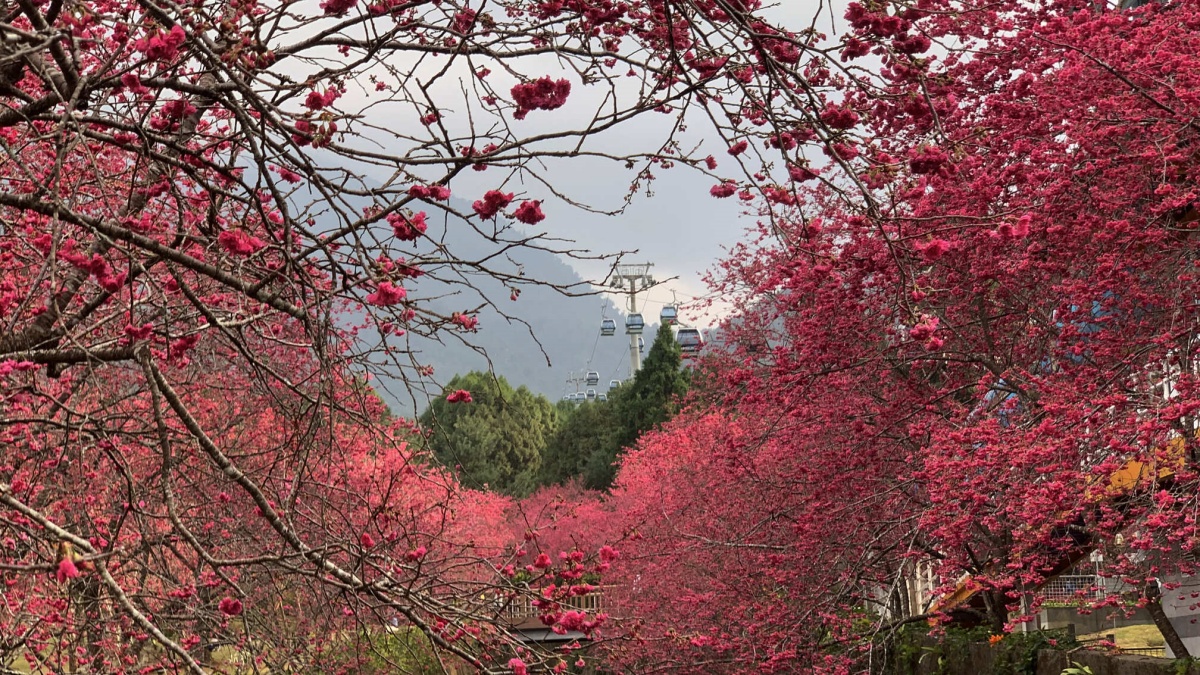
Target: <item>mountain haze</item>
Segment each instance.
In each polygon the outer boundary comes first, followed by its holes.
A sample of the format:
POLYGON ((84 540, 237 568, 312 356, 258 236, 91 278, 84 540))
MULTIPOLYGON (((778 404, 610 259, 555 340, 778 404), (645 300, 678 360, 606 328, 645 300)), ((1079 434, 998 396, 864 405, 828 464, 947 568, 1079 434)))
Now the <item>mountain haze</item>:
MULTIPOLYGON (((439 278, 437 272, 405 284, 424 307, 445 316, 470 310, 479 320, 478 332, 445 336, 441 341, 414 335, 403 337, 403 348, 413 351, 414 360, 434 368, 433 384, 426 382, 410 391, 408 382, 385 369, 373 381, 381 396, 398 415, 414 415, 422 411, 430 398, 440 393, 439 383, 445 383, 456 374, 489 369, 516 387, 523 385, 554 400, 587 387, 568 383, 568 378, 592 370, 600 373, 602 392, 610 380, 629 377, 629 344, 623 328, 625 316, 607 296, 586 295, 595 288, 585 284, 563 255, 534 248, 511 248, 504 243, 532 235, 509 223, 501 223, 502 236, 493 241, 476 230, 471 224, 451 215, 433 217, 432 208, 426 238, 415 242, 416 260, 436 242, 460 261, 485 261, 489 270, 517 278, 542 282, 558 287, 519 284, 520 296, 513 302, 509 284, 482 274, 456 275, 453 279, 439 278), (613 318, 619 327, 616 336, 602 337, 598 334, 603 317, 613 318), (456 339, 458 335, 483 351, 485 355, 456 339)), ((546 242, 547 248, 570 249, 570 242, 546 242)), ((470 212, 470 205, 452 200, 451 206, 461 212, 470 212)), ((648 323, 644 332, 647 342, 653 337, 656 325, 648 323)))

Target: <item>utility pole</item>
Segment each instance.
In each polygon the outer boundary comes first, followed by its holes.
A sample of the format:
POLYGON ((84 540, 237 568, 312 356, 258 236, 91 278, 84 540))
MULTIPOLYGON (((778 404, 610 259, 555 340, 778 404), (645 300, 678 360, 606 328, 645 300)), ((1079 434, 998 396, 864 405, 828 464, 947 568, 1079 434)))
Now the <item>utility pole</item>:
POLYGON ((566 382, 569 384, 573 384, 575 389, 575 393, 579 393, 579 385, 586 380, 586 376, 575 373, 573 373, 567 377, 566 382))
POLYGON ((640 351, 638 347, 638 339, 644 329, 644 321, 638 311, 637 300, 638 292, 646 290, 655 283, 649 272, 654 263, 638 263, 636 264, 619 264, 614 267, 613 278, 613 287, 624 291, 627 297, 627 316, 631 317, 636 315, 643 325, 636 326, 636 331, 627 318, 626 331, 630 339, 630 353, 631 377, 640 369, 641 361, 640 351))

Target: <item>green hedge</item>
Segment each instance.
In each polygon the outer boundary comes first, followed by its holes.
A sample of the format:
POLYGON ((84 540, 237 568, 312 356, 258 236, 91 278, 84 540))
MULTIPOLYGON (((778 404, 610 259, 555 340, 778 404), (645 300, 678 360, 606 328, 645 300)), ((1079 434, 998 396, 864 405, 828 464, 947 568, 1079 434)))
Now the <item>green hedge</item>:
POLYGON ((1006 634, 996 639, 987 628, 959 629, 955 628, 933 631, 921 624, 912 624, 881 640, 882 653, 885 654, 884 667, 878 671, 892 675, 952 675, 977 672, 981 675, 1036 675, 1037 652, 1044 649, 1071 649, 1080 645, 1066 630, 1049 630, 1006 634), (980 672, 980 667, 985 663, 990 666, 987 673, 980 672))

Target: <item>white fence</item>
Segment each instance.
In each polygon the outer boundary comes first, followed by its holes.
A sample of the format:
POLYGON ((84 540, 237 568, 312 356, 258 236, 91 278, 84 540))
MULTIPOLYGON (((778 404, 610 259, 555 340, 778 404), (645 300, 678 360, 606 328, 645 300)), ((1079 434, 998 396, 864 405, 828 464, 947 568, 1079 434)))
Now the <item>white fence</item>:
POLYGON ((1045 602, 1070 603, 1078 603, 1102 599, 1106 593, 1104 580, 1096 575, 1087 574, 1083 575, 1061 575, 1050 580, 1038 592, 1038 596, 1045 602))

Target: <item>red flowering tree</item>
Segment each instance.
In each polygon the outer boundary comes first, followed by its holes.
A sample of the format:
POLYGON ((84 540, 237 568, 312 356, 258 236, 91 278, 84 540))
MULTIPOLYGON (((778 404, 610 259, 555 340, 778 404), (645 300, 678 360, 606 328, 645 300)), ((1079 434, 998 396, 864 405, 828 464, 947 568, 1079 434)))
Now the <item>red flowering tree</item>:
MULTIPOLYGON (((326 0, 319 2, 131 3, 88 1, 14 4, 0 21, 0 179, 0 540, 7 597, 17 609, 0 617, 0 660, 43 671, 171 669, 202 673, 225 646, 276 671, 315 664, 363 665, 338 642, 394 623, 440 654, 482 668, 566 667, 565 662, 506 644, 500 606, 515 592, 510 570, 525 563, 556 586, 544 599, 547 619, 595 629, 595 620, 555 611, 556 595, 575 593, 587 562, 578 552, 531 563, 486 534, 499 506, 415 462, 403 443, 405 428, 382 410, 364 382, 382 364, 412 380, 429 374, 419 357, 396 345, 406 332, 450 340, 481 328, 470 306, 444 317, 423 301, 490 273, 513 287, 538 282, 488 265, 512 246, 561 247, 540 236, 510 230, 500 214, 533 226, 560 216, 574 198, 556 187, 554 165, 580 156, 631 167, 634 185, 678 164, 710 173, 719 184, 744 171, 691 148, 684 128, 705 119, 732 144, 747 137, 784 152, 825 139, 788 130, 799 120, 821 120, 808 98, 836 90, 812 32, 789 32, 757 16, 758 2, 501 2, 484 8, 458 2, 326 0), (466 261, 427 234, 431 219, 459 215, 495 247, 495 255, 466 261), (672 115, 674 122, 646 144, 615 133, 651 113, 672 115), (451 200, 452 191, 483 170, 490 183, 466 195, 470 211, 451 200), (783 119, 771 119, 763 105, 783 93, 789 100, 783 119)), ((775 158, 744 154, 746 180, 775 158)))
POLYGON ((282 670, 322 660, 362 668, 362 651, 337 641, 394 622, 439 653, 484 668, 567 667, 564 660, 507 646, 501 616, 517 568, 554 587, 539 603, 551 625, 597 628, 558 603, 606 560, 512 546, 454 523, 495 523, 500 505, 416 464, 363 380, 383 362, 412 379, 429 373, 417 356, 395 345, 402 334, 464 338, 481 326, 469 306, 444 317, 422 301, 480 274, 537 283, 488 264, 509 247, 557 245, 505 227, 500 214, 536 227, 575 202, 553 180, 559 162, 582 156, 633 168, 632 188, 682 164, 712 177, 711 198, 736 198, 762 214, 762 240, 735 252, 719 289, 741 309, 726 331, 732 348, 713 357, 716 416, 690 415, 669 429, 696 456, 689 466, 661 453, 665 476, 711 466, 681 484, 725 496, 738 528, 704 523, 704 503, 681 491, 647 502, 654 462, 635 454, 624 481, 631 517, 686 566, 772 572, 735 587, 708 571, 669 580, 658 569, 645 580, 666 595, 693 579, 707 604, 682 645, 713 667, 841 666, 857 654, 845 642, 860 606, 891 586, 911 559, 934 560, 945 580, 970 570, 987 589, 991 620, 1002 625, 1016 594, 1048 575, 1064 551, 1124 541, 1113 568, 1141 589, 1150 576, 1185 567, 1193 536, 1194 286, 1196 47, 1194 2, 1104 12, 1089 2, 851 2, 841 37, 771 23, 756 0, 665 2, 358 2, 131 4, 91 1, 16 4, 0 22, 0 175, 0 541, 5 581, 22 609, 4 618, 0 656, 44 671, 170 668, 202 673, 222 643, 265 645, 259 658, 282 670), (431 218, 454 214, 496 246, 497 256, 464 261, 427 234, 431 218), (1179 436, 1183 461, 1109 495, 1105 480, 1131 459, 1153 462, 1179 436), (673 122, 647 145, 616 133, 654 112, 673 122), (696 147, 686 128, 703 119, 726 152, 696 147), (450 195, 478 170, 490 179, 460 206, 450 195), (854 65, 870 53, 879 68, 854 65))
MULTIPOLYGON (((646 550, 627 549, 628 560, 666 548, 677 553, 656 559, 659 595, 636 597, 657 640, 631 644, 631 662, 705 663, 710 668, 850 668, 867 658, 852 639, 925 612, 927 604, 905 608, 904 581, 916 564, 931 565, 946 590, 966 571, 983 591, 980 620, 1000 631, 1020 613, 1022 597, 1093 549, 1104 550, 1107 573, 1140 603, 1155 605, 1158 582, 1194 572, 1196 468, 1196 268, 1197 91, 1194 26, 1200 19, 1196 3, 1153 4, 1122 11, 1073 2, 1021 3, 851 3, 840 54, 847 61, 870 54, 880 58, 882 82, 863 80, 804 133, 832 134, 827 166, 790 165, 788 189, 762 188, 760 237, 734 251, 716 283, 720 295, 737 298, 737 313, 724 327, 724 346, 709 356, 709 401, 717 412, 686 417, 641 443, 617 476, 631 510, 656 537, 646 550), (653 608, 667 596, 693 598, 691 611, 672 615, 653 608), (932 41, 968 49, 924 56, 932 41), (807 192, 789 189, 815 176, 807 192), (774 590, 757 581, 783 577, 774 590), (717 570, 745 570, 722 579, 717 570)), ((748 187, 731 181, 713 188, 714 196, 734 195, 748 187)))

